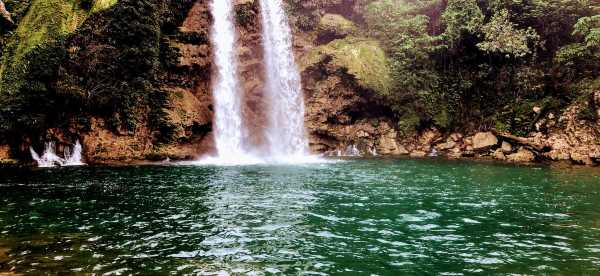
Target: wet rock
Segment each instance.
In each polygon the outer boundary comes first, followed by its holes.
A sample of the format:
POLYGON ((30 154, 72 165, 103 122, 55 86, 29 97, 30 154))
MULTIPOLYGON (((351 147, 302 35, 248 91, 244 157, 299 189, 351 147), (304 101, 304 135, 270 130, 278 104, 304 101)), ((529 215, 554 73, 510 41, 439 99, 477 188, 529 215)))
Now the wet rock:
POLYGON ((451 141, 458 142, 462 140, 464 136, 460 133, 453 133, 448 137, 453 140, 451 141))
POLYGON ((423 158, 427 156, 428 155, 427 152, 423 151, 414 151, 410 153, 410 157, 415 158, 423 158))
POLYGON ((377 150, 378 154, 389 155, 404 155, 409 154, 405 147, 397 143, 397 134, 394 130, 389 130, 386 134, 380 136, 378 143, 377 150))
POLYGON ((535 161, 536 157, 534 153, 524 148, 520 148, 516 153, 511 154, 506 157, 508 161, 520 163, 527 163, 535 161))
POLYGON ((458 148, 454 148, 449 152, 447 153, 447 157, 453 159, 458 159, 462 157, 464 153, 458 148))
POLYGON ((0 145, 0 161, 5 160, 11 159, 10 158, 10 147, 7 145, 0 145))
POLYGON ((436 145, 436 149, 442 151, 444 151, 449 150, 456 147, 457 145, 457 143, 451 139, 450 138, 444 143, 436 145))
POLYGON ((580 152, 575 152, 571 153, 571 160, 576 163, 578 164, 587 165, 589 166, 594 165, 594 161, 592 159, 588 154, 580 152))
POLYGON ((421 134, 418 141, 419 145, 425 146, 429 146, 433 144, 439 139, 440 139, 442 135, 441 135, 440 131, 434 128, 432 129, 428 129, 421 133, 421 134))
POLYGON ((513 151, 513 148, 511 144, 505 141, 503 141, 501 145, 501 149, 503 153, 509 153, 513 151))
POLYGON ((483 150, 488 149, 498 144, 498 139, 493 133, 489 132, 481 132, 472 137, 473 145, 473 149, 476 150, 483 150))
POLYGON ((502 149, 498 149, 491 155, 494 159, 501 160, 506 160, 507 158, 503 150, 502 149))
POLYGON ((558 150, 553 150, 547 153, 544 153, 544 157, 554 161, 561 161, 570 160, 571 157, 569 152, 568 151, 558 150))

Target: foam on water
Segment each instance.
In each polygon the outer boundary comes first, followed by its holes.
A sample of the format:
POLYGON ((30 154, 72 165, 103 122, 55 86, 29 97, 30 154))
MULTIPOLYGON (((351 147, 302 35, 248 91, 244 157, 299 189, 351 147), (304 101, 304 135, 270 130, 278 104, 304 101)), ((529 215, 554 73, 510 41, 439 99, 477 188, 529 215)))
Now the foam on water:
POLYGON ((43 154, 40 156, 34 149, 30 147, 30 151, 32 159, 36 161, 39 167, 43 168, 47 168, 59 166, 82 166, 86 164, 83 161, 82 152, 83 148, 78 139, 75 144, 73 148, 74 149, 66 148, 64 153, 64 157, 57 156, 55 144, 54 142, 46 142, 45 147, 43 154))

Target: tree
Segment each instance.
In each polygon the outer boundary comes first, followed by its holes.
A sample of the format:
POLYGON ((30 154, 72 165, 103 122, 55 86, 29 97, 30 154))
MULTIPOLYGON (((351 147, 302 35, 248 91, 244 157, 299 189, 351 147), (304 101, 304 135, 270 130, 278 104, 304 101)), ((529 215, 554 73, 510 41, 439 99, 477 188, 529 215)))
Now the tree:
POLYGON ((540 36, 531 28, 524 29, 518 29, 515 24, 510 21, 508 10, 504 9, 496 13, 489 22, 482 27, 482 32, 485 38, 484 41, 478 44, 479 49, 488 53, 496 53, 514 57, 523 57, 533 53, 533 50, 539 43, 540 36))

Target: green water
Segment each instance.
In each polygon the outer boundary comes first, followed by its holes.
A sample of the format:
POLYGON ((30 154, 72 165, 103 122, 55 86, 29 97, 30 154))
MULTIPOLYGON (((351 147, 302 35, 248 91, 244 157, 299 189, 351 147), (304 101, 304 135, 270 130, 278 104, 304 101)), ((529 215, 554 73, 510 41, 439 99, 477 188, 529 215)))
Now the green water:
POLYGON ((600 275, 600 171, 593 169, 552 169, 548 167, 520 167, 464 162, 397 160, 363 160, 328 164, 296 166, 213 167, 160 166, 71 168, 47 170, 0 170, 0 272, 13 269, 27 275, 105 273, 151 275, 186 274, 199 275, 226 274, 241 275, 299 274, 310 275, 416 275, 505 274, 600 275))

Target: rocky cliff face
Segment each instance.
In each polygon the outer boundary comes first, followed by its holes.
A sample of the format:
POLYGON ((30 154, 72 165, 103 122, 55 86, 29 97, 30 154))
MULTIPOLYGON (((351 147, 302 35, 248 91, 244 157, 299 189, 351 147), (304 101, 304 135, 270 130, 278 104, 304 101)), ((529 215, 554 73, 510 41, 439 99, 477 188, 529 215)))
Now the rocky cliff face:
MULTIPOLYGON (((515 137, 509 134, 490 131, 479 133, 442 132, 436 129, 425 128, 415 135, 406 136, 399 129, 394 113, 383 105, 378 94, 389 92, 392 81, 386 55, 378 43, 361 33, 362 13, 365 1, 347 0, 324 1, 288 1, 291 12, 290 21, 294 28, 294 50, 301 72, 306 104, 306 122, 311 148, 314 152, 329 155, 410 155, 414 157, 424 157, 428 155, 445 155, 453 158, 472 157, 485 157, 518 162, 528 162, 538 160, 569 160, 582 164, 596 164, 600 158, 600 122, 578 120, 580 106, 574 105, 562 114, 548 114, 540 117, 535 131, 528 137, 515 137)), ((84 147, 86 160, 91 163, 173 159, 192 159, 215 150, 212 132, 213 113, 211 84, 214 71, 209 38, 212 20, 207 0, 197 0, 185 10, 185 16, 172 31, 160 34, 160 56, 172 56, 156 73, 156 83, 160 83, 152 97, 151 105, 140 108, 136 129, 128 129, 112 122, 115 118, 90 114, 87 123, 72 118, 62 127, 50 128, 41 138, 59 141, 59 149, 80 139, 84 147)), ((249 130, 248 142, 256 145, 262 145, 265 123, 264 74, 259 0, 236 0, 235 8, 238 36, 239 71, 243 94, 244 117, 249 130)), ((113 62, 114 49, 106 35, 110 30, 100 29, 75 35, 68 43, 68 60, 60 70, 60 76, 78 79, 101 79, 103 75, 92 72, 98 67, 113 62)), ((16 152, 27 153, 29 145, 36 144, 34 137, 23 136, 18 146, 0 145, 0 160, 10 159, 16 152)), ((596 91, 591 99, 592 107, 600 119, 600 92, 596 91)), ((91 95, 103 83, 99 80, 86 88, 91 95)), ((95 15, 98 24, 107 28, 102 15, 95 15)), ((57 85, 65 85, 66 81, 59 81, 57 85)))

